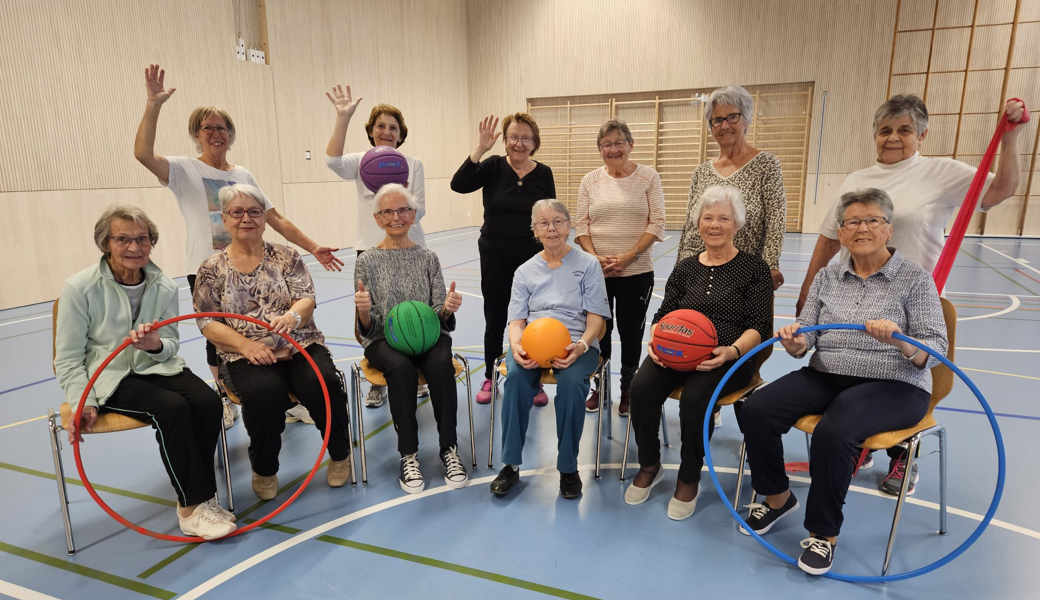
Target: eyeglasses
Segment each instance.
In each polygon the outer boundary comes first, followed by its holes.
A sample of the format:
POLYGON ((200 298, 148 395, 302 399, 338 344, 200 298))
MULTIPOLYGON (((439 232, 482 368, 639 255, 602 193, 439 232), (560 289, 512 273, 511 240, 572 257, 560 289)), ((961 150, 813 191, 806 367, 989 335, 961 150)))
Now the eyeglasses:
POLYGON ((216 127, 205 125, 207 126, 201 126, 200 130, 208 134, 215 132, 219 133, 224 134, 228 133, 229 129, 223 126, 216 126, 216 127))
POLYGON ((547 230, 551 224, 557 231, 562 229, 569 223, 568 219, 561 218, 557 218, 550 222, 548 221, 540 221, 535 223, 535 227, 540 230, 547 230))
POLYGON ((128 248, 132 243, 136 243, 141 248, 146 248, 152 246, 152 241, 149 236, 132 237, 124 236, 112 236, 108 237, 120 248, 128 248))
POLYGON ((716 117, 709 119, 710 127, 717 127, 721 126, 722 122, 725 121, 731 124, 735 124, 738 123, 742 116, 740 112, 729 114, 723 117, 716 117))
POLYGON ((244 215, 248 214, 248 216, 254 219, 265 217, 265 211, 259 208, 253 208, 246 210, 238 208, 227 210, 225 214, 234 219, 241 219, 244 215))
POLYGON ((625 140, 621 140, 613 143, 609 142, 603 143, 599 145, 599 150, 607 150, 613 147, 619 150, 623 150, 628 143, 627 139, 625 140))
POLYGON ((525 145, 534 145, 534 138, 529 136, 519 137, 514 135, 508 137, 507 140, 510 144, 515 144, 519 142, 525 145))
POLYGON ((403 207, 396 209, 386 209, 379 211, 380 215, 387 219, 393 219, 395 215, 403 219, 404 218, 411 213, 414 209, 407 207, 403 207))
POLYGON ((841 221, 841 225, 846 229, 852 231, 858 230, 861 224, 866 223, 869 229, 876 229, 882 225, 889 222, 887 218, 883 217, 872 217, 867 219, 845 219, 841 221))

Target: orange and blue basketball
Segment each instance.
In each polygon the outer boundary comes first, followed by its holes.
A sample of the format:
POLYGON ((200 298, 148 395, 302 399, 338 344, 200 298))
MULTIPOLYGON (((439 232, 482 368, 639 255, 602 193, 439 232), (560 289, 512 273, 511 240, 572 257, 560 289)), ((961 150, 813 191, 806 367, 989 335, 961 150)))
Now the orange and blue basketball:
POLYGON ((565 348, 572 343, 570 333, 564 324, 556 319, 547 317, 534 320, 525 327, 521 339, 521 345, 529 358, 538 362, 539 366, 543 368, 551 368, 553 360, 566 357, 569 353, 565 348))
POLYGON ((366 188, 375 193, 384 185, 392 183, 406 184, 408 180, 409 168, 406 158, 397 150, 388 146, 378 146, 371 149, 362 157, 360 165, 360 178, 366 188))
POLYGON ((658 359, 669 368, 681 371, 692 371, 702 362, 712 357, 712 352, 718 345, 716 329, 711 321, 700 312, 687 309, 681 309, 669 313, 659 321, 653 335, 652 344, 658 359))
POLYGON ((393 307, 386 316, 384 327, 384 336, 390 346, 399 352, 411 356, 421 355, 430 350, 437 342, 441 334, 441 320, 433 309, 427 304, 417 301, 405 301, 393 307))

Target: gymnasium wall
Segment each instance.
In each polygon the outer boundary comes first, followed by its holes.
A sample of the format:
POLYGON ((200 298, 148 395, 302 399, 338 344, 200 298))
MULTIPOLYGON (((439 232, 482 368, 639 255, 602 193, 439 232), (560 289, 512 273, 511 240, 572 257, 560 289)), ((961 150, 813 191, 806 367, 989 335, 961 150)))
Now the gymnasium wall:
MULTIPOLYGON (((133 156, 133 140, 145 103, 143 72, 148 63, 159 62, 167 71, 166 85, 178 88, 160 116, 156 150, 164 155, 195 155, 187 133, 187 116, 196 105, 211 104, 226 108, 235 120, 239 135, 228 161, 249 167, 277 208, 320 244, 352 246, 356 221, 355 183, 340 180, 324 166, 324 152, 336 114, 323 93, 335 83, 351 84, 355 95, 364 97, 347 135, 347 151, 369 148, 362 126, 373 103, 390 102, 403 110, 410 133, 401 151, 424 160, 428 209, 422 225, 428 233, 479 223, 479 195, 460 196, 449 191, 449 178, 474 145, 469 134, 466 10, 463 0, 383 0, 379 2, 330 0, 267 0, 268 66, 235 59, 234 48, 241 0, 106 0, 102 2, 0 0, 0 201, 5 219, 0 220, 0 309, 54 299, 67 276, 93 263, 100 256, 90 237, 94 222, 110 202, 141 205, 160 226, 161 239, 152 256, 170 276, 184 275, 185 228, 174 198, 133 156)), ((267 239, 282 241, 272 230, 267 239)))

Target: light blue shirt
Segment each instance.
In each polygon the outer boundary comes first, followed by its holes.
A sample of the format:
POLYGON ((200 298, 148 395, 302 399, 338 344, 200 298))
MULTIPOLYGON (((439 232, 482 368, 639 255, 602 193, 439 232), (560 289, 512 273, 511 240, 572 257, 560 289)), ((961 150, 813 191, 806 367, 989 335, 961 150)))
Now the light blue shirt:
MULTIPOLYGON (((586 313, 593 313, 609 320, 610 312, 602 269, 597 259, 584 251, 573 248, 563 257, 561 267, 552 269, 539 252, 517 269, 514 275, 508 314, 508 321, 523 319, 528 323, 543 317, 554 317, 566 326, 575 341, 586 331, 586 313)), ((599 349, 598 339, 594 338, 590 346, 599 349)))

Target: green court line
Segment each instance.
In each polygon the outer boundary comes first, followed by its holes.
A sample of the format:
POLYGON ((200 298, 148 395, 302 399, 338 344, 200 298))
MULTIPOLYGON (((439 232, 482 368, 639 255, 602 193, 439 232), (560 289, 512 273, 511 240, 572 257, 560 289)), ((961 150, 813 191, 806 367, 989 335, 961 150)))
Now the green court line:
MULTIPOLYGON (((91 482, 95 490, 170 507, 175 507, 178 503, 175 501, 103 485, 91 482)), ((4 462, 0 462, 0 468, 6 469, 25 474, 48 479, 56 482, 56 476, 52 473, 22 467, 4 462)), ((66 483, 81 486, 83 486, 82 480, 66 477, 65 479, 66 483)))
POLYGON ((962 249, 961 248, 960 252, 974 259, 1009 281, 1013 284, 1021 288, 1026 291, 1031 295, 1038 295, 1037 293, 1021 284, 991 265, 987 263, 980 258, 962 249))
POLYGON ((98 570, 87 567, 26 549, 0 542, 0 551, 66 571, 148 596, 165 600, 170 600, 178 595, 175 593, 98 570))
POLYGON ((168 557, 137 575, 137 578, 142 579, 146 579, 160 570, 189 552, 201 544, 199 543, 191 543, 184 546, 168 557))
POLYGON ((571 600, 597 600, 593 597, 541 584, 518 579, 495 573, 418 555, 330 536, 324 535, 316 538, 316 540, 358 550, 440 569, 489 581, 551 596, 571 600))
MULTIPOLYGON (((267 529, 293 535, 297 534, 303 531, 302 529, 295 528, 288 526, 269 523, 265 523, 259 526, 260 528, 267 529)), ((245 519, 242 523, 249 524, 257 521, 256 519, 245 519)))

